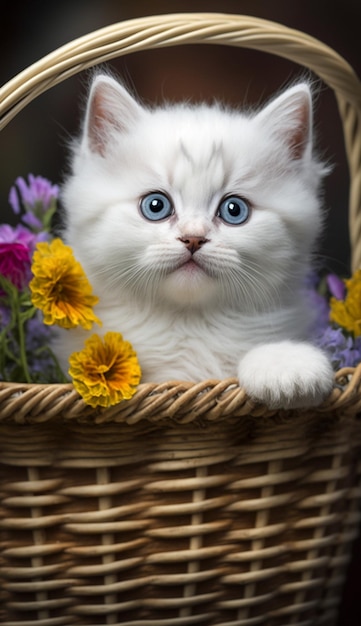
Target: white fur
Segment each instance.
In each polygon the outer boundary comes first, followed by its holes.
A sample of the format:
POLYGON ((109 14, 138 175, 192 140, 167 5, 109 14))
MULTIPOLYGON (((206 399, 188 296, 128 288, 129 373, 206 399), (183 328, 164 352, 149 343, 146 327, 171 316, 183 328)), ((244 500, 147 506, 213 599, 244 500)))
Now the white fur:
MULTIPOLYGON (((114 79, 102 75, 94 80, 89 99, 82 138, 74 150, 73 171, 65 185, 63 196, 68 216, 64 236, 82 265, 100 301, 95 311, 104 324, 98 332, 119 331, 136 348, 143 373, 143 381, 162 381, 171 379, 198 380, 239 375, 240 382, 253 397, 274 406, 304 406, 318 403, 332 386, 332 370, 324 355, 306 342, 311 315, 301 289, 312 250, 322 222, 317 190, 324 169, 312 156, 310 91, 306 84, 289 89, 257 114, 247 115, 218 106, 165 106, 152 110, 141 107, 114 79), (154 190, 166 192, 173 201, 175 213, 164 221, 152 222, 145 219, 139 209, 140 197, 154 190), (249 221, 237 227, 226 224, 216 215, 219 204, 226 195, 237 195, 247 199, 252 209, 249 221), (207 241, 192 257, 197 264, 183 265, 192 256, 182 240, 190 236, 202 237, 207 241)), ((70 353, 81 348, 86 333, 76 330, 63 333, 57 350, 64 367, 70 353)))

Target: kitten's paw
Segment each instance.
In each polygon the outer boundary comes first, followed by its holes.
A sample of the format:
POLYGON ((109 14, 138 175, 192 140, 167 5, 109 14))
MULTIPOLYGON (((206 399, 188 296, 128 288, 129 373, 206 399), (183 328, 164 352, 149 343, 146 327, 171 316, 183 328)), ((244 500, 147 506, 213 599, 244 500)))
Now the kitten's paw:
POLYGON ((296 408, 316 406, 331 392, 334 380, 334 373, 328 358, 318 349, 310 344, 287 341, 257 346, 249 351, 240 362, 238 373, 239 383, 251 397, 271 408, 296 408))

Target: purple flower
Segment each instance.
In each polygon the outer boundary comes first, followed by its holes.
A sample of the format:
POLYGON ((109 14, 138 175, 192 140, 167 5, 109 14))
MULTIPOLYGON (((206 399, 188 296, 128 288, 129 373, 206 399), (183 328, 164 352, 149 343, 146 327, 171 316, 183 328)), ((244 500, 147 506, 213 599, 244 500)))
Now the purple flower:
POLYGON ((20 243, 26 246, 30 246, 36 237, 36 236, 25 227, 20 225, 13 227, 7 224, 2 224, 0 227, 0 243, 20 243))
POLYGON ((52 217, 56 208, 56 203, 59 193, 59 186, 51 184, 48 180, 40 176, 36 176, 29 174, 27 183, 21 176, 17 178, 14 185, 10 190, 8 200, 15 214, 21 213, 21 204, 25 210, 25 214, 22 216, 22 220, 32 231, 37 232, 44 230, 49 230, 52 217))
POLYGON ((13 210, 15 214, 19 214, 21 209, 18 194, 15 186, 12 186, 10 190, 8 198, 9 203, 13 210))
POLYGON ((37 231, 41 230, 43 227, 43 225, 40 219, 36 217, 33 213, 29 212, 22 216, 22 218, 23 222, 32 229, 32 230, 37 231))
POLYGON ((329 274, 326 279, 327 286, 332 296, 339 300, 344 300, 346 291, 346 289, 344 281, 334 274, 329 274))
POLYGON ((41 232, 36 234, 32 232, 27 228, 20 224, 14 227, 7 224, 2 224, 0 227, 0 244, 10 244, 14 243, 21 244, 29 249, 30 254, 32 255, 38 242, 47 241, 50 235, 46 232, 41 232))
POLYGON ((19 193, 21 201, 28 209, 33 209, 40 203, 44 212, 49 208, 53 201, 57 199, 59 194, 59 187, 56 185, 52 185, 50 181, 40 176, 35 176, 29 173, 28 178, 29 184, 22 177, 18 177, 15 182, 15 185, 10 189, 9 198, 9 202, 16 214, 20 213, 19 193))
POLYGON ((329 326, 316 338, 316 344, 328 354, 335 370, 345 367, 355 367, 361 360, 361 337, 353 338, 350 336, 345 336, 341 328, 336 328, 329 326))

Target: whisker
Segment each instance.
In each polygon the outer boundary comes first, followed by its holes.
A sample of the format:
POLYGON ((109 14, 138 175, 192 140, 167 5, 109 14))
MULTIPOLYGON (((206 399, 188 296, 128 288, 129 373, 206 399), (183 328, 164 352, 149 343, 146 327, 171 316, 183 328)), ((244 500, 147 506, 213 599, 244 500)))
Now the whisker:
POLYGON ((121 264, 117 261, 107 265, 106 268, 99 268, 95 273, 96 277, 100 279, 107 290, 112 291, 121 289, 125 293, 130 293, 137 298, 145 299, 145 293, 148 300, 154 299, 157 288, 161 279, 168 271, 168 264, 164 261, 158 262, 156 268, 146 264, 139 263, 139 261, 134 259, 134 256, 129 255, 128 260, 123 257, 121 264))

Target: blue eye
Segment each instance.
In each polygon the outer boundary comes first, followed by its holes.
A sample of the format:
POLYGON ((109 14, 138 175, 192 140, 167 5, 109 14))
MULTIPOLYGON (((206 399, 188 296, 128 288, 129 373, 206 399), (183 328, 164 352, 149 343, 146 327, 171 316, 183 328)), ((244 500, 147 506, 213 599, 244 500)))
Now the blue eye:
POLYGON ((142 198, 140 204, 140 209, 144 217, 149 220, 154 221, 159 221, 165 219, 170 216, 173 212, 173 207, 171 202, 165 194, 161 192, 152 192, 142 198))
POLYGON ((222 200, 218 208, 217 215, 226 223, 230 225, 239 225, 245 222, 248 218, 250 214, 250 208, 247 202, 241 198, 237 196, 230 196, 222 200))

